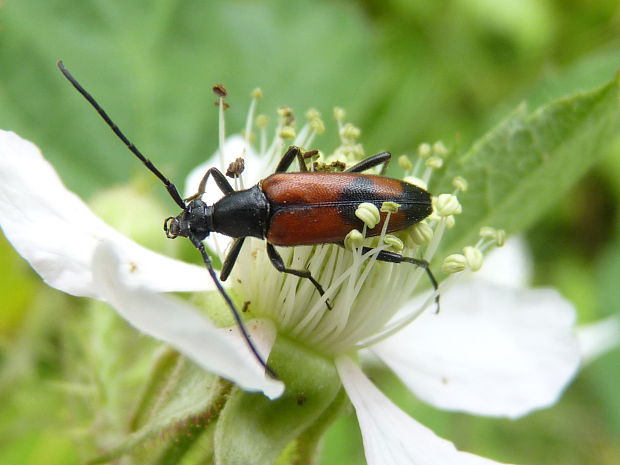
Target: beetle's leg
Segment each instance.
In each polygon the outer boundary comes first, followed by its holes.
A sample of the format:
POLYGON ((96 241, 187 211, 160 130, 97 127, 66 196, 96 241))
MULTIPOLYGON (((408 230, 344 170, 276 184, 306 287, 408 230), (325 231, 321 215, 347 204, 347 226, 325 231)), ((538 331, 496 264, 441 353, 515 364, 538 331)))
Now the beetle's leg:
POLYGON ((383 152, 371 156, 366 158, 350 168, 343 172, 359 173, 379 165, 383 163, 384 164, 382 168, 381 173, 383 175, 389 163, 391 156, 390 152, 383 152))
POLYGON ((296 146, 290 146, 286 153, 283 156, 276 168, 274 173, 286 172, 296 158, 298 159, 300 171, 303 172, 307 171, 305 163, 301 150, 296 146))
MULTIPOLYGON (((438 293, 435 297, 436 308, 436 312, 439 312, 439 303, 440 297, 438 292, 438 283, 432 272, 428 261, 422 259, 418 259, 410 257, 405 257, 397 253, 386 251, 380 251, 376 256, 376 260, 393 263, 400 263, 404 262, 413 264, 424 269, 429 278, 434 289, 438 293)), ((362 247, 362 253, 364 254, 372 250, 370 247, 362 247)))
POLYGON ((199 185, 197 193, 185 199, 185 201, 189 201, 197 199, 201 197, 205 192, 206 186, 209 176, 212 176, 218 186, 223 193, 227 195, 235 191, 234 189, 228 181, 223 173, 217 168, 213 167, 206 172, 199 185))
POLYGON ((244 243, 245 237, 235 238, 226 257, 223 263, 222 269, 220 275, 220 280, 225 282, 233 268, 237 258, 244 243))
POLYGON ((230 309, 241 333, 246 343, 256 359, 274 379, 278 379, 277 375, 270 367, 262 356, 251 338, 249 333, 237 308, 217 277, 216 273, 213 268, 211 261, 207 253, 203 242, 190 235, 189 238, 192 243, 199 251, 202 257, 204 264, 219 292, 230 309))
MULTIPOLYGON (((275 268, 280 272, 291 274, 299 277, 309 279, 322 297, 325 293, 322 287, 311 274, 309 270, 298 270, 294 269, 286 268, 282 258, 273 245, 267 242, 267 252, 270 259, 275 268)), ((332 309, 331 303, 327 299, 326 304, 328 309, 332 309)))

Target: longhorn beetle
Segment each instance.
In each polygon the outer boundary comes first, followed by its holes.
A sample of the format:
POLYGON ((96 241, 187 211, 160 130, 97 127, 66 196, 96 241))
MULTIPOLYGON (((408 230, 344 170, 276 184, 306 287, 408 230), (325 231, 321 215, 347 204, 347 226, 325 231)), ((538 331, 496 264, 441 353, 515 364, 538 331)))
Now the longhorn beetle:
MULTIPOLYGON (((265 240, 269 259, 278 271, 310 280, 320 295, 324 295, 324 289, 308 270, 288 269, 274 246, 291 246, 333 243, 342 245, 346 235, 353 229, 362 227, 362 222, 354 215, 359 203, 370 202, 379 207, 386 201, 396 202, 401 207, 390 217, 387 232, 397 231, 419 222, 432 213, 431 194, 424 189, 403 181, 376 175, 359 174, 369 169, 389 162, 391 153, 383 152, 369 157, 342 172, 308 172, 301 150, 295 146, 289 147, 277 166, 274 174, 262 180, 256 186, 236 192, 221 171, 214 167, 209 169, 201 180, 197 193, 185 200, 180 195, 175 185, 164 176, 126 137, 102 108, 59 61, 57 65, 63 74, 75 88, 94 108, 112 130, 128 148, 165 186, 171 197, 182 210, 179 216, 164 219, 164 230, 168 238, 187 237, 200 254, 210 275, 233 315, 247 344, 256 358, 272 377, 278 377, 259 353, 250 337, 239 312, 220 282, 226 280, 230 274, 246 237, 256 237, 265 240), (234 239, 224 262, 218 279, 202 241, 212 232, 222 233, 234 239), (211 176, 225 196, 211 206, 200 199, 211 176), (285 172, 297 158, 301 172, 289 173, 285 172)), ((376 260, 394 263, 406 262, 424 268, 436 292, 439 286, 426 261, 383 250, 376 253, 376 260)), ((386 216, 382 215, 381 222, 367 232, 367 237, 380 235, 386 216)), ((372 249, 364 246, 361 253, 367 253, 372 249)), ((439 293, 434 299, 439 306, 439 293)), ((332 309, 327 299, 325 304, 332 309)))

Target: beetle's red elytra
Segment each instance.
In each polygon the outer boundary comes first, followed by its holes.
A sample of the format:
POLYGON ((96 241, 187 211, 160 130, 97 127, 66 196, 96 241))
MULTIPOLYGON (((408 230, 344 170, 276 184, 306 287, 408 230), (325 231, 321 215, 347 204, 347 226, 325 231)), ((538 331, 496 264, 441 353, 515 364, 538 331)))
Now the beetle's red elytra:
MULTIPOLYGON (((381 209, 381 203, 390 201, 399 204, 399 210, 391 215, 386 232, 399 231, 422 220, 432 212, 431 196, 427 191, 406 182, 382 176, 351 173, 316 173, 315 172, 274 174, 258 183, 270 203, 271 213, 265 238, 269 243, 280 246, 311 245, 326 243, 340 243, 352 229, 361 229, 363 224, 355 215, 356 208, 363 202, 371 202, 381 209)), ((372 237, 381 233, 387 213, 381 213, 381 221, 373 228, 367 230, 366 237, 372 237)))

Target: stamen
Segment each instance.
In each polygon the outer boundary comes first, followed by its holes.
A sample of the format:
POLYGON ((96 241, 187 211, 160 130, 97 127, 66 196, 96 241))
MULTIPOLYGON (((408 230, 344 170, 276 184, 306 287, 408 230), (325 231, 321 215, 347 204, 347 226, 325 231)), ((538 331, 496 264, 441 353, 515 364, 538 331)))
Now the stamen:
POLYGON ((456 196, 451 194, 441 194, 437 197, 436 204, 434 209, 439 216, 446 217, 452 215, 459 214, 462 212, 462 208, 456 196))
POLYGON ((362 246, 364 239, 362 233, 355 229, 352 229, 347 235, 344 240, 344 245, 346 249, 352 251, 362 246))
POLYGON ((254 115, 258 99, 262 98, 262 92, 260 88, 257 88, 252 91, 251 96, 252 98, 248 112, 246 120, 244 139, 245 139, 246 151, 250 147, 252 127, 252 123, 254 120, 254 115))
POLYGON ((260 153, 265 155, 267 146, 267 140, 266 129, 268 122, 268 116, 261 114, 256 117, 255 124, 260 130, 260 153))
POLYGON ((336 119, 338 127, 338 133, 340 134, 342 130, 344 118, 346 117, 346 111, 342 108, 338 107, 334 107, 333 112, 334 118, 336 119))
POLYGON ((425 164, 426 168, 422 177, 423 181, 427 184, 429 183, 432 172, 434 170, 442 168, 443 164, 443 160, 439 157, 435 156, 432 156, 426 159, 425 164))
POLYGON ((458 176, 454 178, 453 179, 452 183, 455 188, 455 193, 454 191, 453 195, 457 195, 460 192, 466 192, 468 188, 468 184, 466 180, 462 177, 458 176))
POLYGON ((386 217, 384 222, 380 236, 380 241, 384 241, 388 226, 391 215, 392 214, 397 212, 400 206, 400 205, 394 202, 389 201, 387 202, 383 202, 381 208, 381 212, 386 213, 386 217))
POLYGON ((413 165, 409 159, 406 155, 401 155, 398 159, 398 163, 401 169, 406 173, 413 169, 413 165))
POLYGON ((430 144, 426 143, 423 143, 418 146, 417 153, 417 160, 414 168, 413 173, 419 176, 421 169, 424 160, 430 156, 432 150, 430 144))
POLYGON ((339 133, 341 138, 342 145, 350 145, 359 138, 361 134, 361 130, 352 124, 351 123, 347 123, 340 129, 339 133))
POLYGON ((218 126, 219 144, 219 148, 220 170, 226 170, 225 162, 226 158, 224 151, 225 135, 225 123, 224 112, 226 103, 224 101, 225 96, 226 98, 227 93, 225 89, 222 85, 217 85, 213 87, 213 91, 218 97, 218 126))
POLYGON ((431 145, 427 143, 423 143, 418 146, 418 157, 421 159, 425 159, 429 157, 431 155, 432 151, 431 145))
POLYGON ((443 157, 449 152, 442 141, 438 141, 433 144, 433 145, 432 149, 434 154, 438 156, 439 157, 443 157))

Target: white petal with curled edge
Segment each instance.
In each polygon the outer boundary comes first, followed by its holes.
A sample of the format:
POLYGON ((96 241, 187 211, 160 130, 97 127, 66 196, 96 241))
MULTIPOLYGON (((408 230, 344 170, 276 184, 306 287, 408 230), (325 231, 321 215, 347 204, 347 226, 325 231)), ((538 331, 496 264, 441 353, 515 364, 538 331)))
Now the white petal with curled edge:
POLYGON ((44 159, 36 146, 11 132, 0 130, 0 223, 7 238, 15 248, 31 265, 48 285, 73 295, 101 298, 93 285, 91 269, 91 259, 96 246, 103 240, 114 242, 126 266, 132 269, 131 280, 153 291, 192 291, 213 289, 214 285, 205 269, 163 256, 142 247, 117 232, 98 218, 76 195, 67 190, 51 165, 44 159))
POLYGON ((588 324, 582 325, 577 328, 577 335, 579 342, 583 364, 589 363, 608 352, 616 348, 620 345, 620 315, 615 314, 605 318, 588 324))
POLYGON ((552 289, 512 289, 485 282, 475 281, 454 286, 442 296, 442 305, 440 314, 427 313, 398 333, 371 348, 401 379, 416 395, 431 405, 441 408, 491 416, 519 417, 533 410, 551 405, 557 400, 576 372, 580 356, 577 340, 573 332, 575 315, 573 306, 552 289))
POLYGON ((401 410, 379 391, 356 365, 347 356, 341 356, 336 359, 336 365, 342 382, 356 412, 362 435, 367 463, 369 465, 489 465, 499 463, 470 453, 459 452, 452 443, 440 437, 401 410))
MULTIPOLYGON (((122 317, 139 330, 157 339, 166 342, 207 370, 232 381, 246 391, 261 391, 271 399, 282 395, 284 384, 267 376, 263 368, 253 355, 238 331, 228 328, 218 328, 207 318, 199 314, 194 308, 183 301, 129 286, 125 281, 126 274, 114 245, 104 242, 97 247, 93 261, 93 270, 95 282, 108 302, 122 317)), ((269 320, 257 320, 249 323, 248 328, 261 353, 266 359, 276 337, 276 328, 269 320)))

